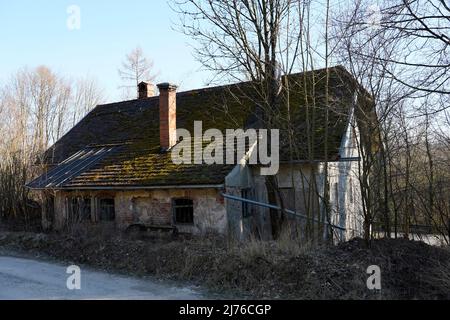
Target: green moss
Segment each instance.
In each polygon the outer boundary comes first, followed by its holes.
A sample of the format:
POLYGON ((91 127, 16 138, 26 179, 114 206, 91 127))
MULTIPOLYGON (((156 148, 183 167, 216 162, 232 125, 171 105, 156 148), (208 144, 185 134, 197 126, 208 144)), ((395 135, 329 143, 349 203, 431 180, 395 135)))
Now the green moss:
MULTIPOLYGON (((232 166, 214 165, 174 165, 169 154, 160 154, 159 139, 159 120, 158 99, 144 99, 98 107, 64 138, 58 144, 57 150, 64 159, 88 144, 97 145, 116 143, 125 144, 112 155, 106 158, 89 171, 74 179, 72 183, 97 185, 116 184, 152 185, 185 183, 190 184, 221 183, 232 166)), ((347 123, 347 117, 356 83, 341 68, 334 68, 330 74, 330 98, 327 104, 325 98, 326 72, 323 70, 313 73, 293 75, 288 77, 290 90, 288 95, 286 91, 282 91, 282 104, 280 118, 280 123, 282 146, 282 157, 287 158, 287 129, 293 129, 297 159, 307 159, 308 155, 307 141, 311 142, 315 159, 324 158, 325 142, 324 135, 328 127, 328 140, 329 158, 338 151, 347 123), (325 108, 329 106, 329 121, 326 123, 325 108), (289 96, 289 115, 287 109, 289 96), (309 133, 307 123, 311 124, 309 133)), ((256 103, 249 98, 252 94, 252 87, 248 82, 241 85, 192 91, 177 95, 177 127, 187 129, 193 134, 194 121, 203 121, 203 131, 213 128, 221 130, 244 127, 249 117, 255 111, 256 103)))

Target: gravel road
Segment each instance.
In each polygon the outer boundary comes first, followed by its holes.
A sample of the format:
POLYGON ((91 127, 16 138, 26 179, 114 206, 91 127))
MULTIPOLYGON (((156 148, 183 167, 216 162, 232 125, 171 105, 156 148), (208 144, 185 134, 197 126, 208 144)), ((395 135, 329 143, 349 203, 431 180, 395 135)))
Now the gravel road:
POLYGON ((42 299, 46 300, 61 299, 69 300, 74 299, 121 299, 157 300, 198 299, 205 299, 198 289, 190 287, 181 287, 170 283, 124 276, 95 271, 85 268, 81 268, 81 290, 69 290, 66 283, 71 274, 66 273, 68 265, 7 256, 0 256, 0 299, 4 300, 31 299, 42 299))

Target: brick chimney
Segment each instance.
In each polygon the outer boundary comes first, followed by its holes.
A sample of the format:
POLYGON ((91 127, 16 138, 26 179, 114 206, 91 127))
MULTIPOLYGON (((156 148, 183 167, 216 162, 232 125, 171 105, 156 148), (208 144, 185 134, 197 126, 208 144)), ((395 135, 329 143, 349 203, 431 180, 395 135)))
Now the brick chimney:
POLYGON ((138 84, 138 93, 139 99, 142 99, 151 97, 155 96, 155 89, 153 84, 149 82, 143 81, 138 84))
POLYGON ((162 83, 157 85, 160 93, 159 98, 159 107, 160 129, 160 146, 162 151, 166 151, 173 147, 177 143, 176 130, 176 92, 177 86, 169 83, 162 83))

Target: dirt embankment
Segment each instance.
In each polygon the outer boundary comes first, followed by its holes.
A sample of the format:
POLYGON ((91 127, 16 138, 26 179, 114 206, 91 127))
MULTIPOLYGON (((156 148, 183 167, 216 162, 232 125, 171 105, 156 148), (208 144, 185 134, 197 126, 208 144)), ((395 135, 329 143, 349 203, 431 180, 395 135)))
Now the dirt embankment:
POLYGON ((450 299, 450 250, 429 246, 423 243, 404 240, 376 240, 370 249, 366 248, 362 240, 356 239, 335 247, 321 247, 314 250, 271 243, 250 242, 243 246, 229 245, 221 238, 207 238, 175 239, 156 237, 146 237, 138 239, 128 237, 74 236, 53 234, 11 233, 2 232, 0 236, 0 248, 57 258, 68 262, 93 266, 106 270, 143 275, 149 275, 177 280, 190 281, 218 290, 230 290, 256 298, 319 299, 450 299), (369 275, 365 272, 370 265, 378 265, 381 269, 382 291, 369 291, 366 282, 369 275))

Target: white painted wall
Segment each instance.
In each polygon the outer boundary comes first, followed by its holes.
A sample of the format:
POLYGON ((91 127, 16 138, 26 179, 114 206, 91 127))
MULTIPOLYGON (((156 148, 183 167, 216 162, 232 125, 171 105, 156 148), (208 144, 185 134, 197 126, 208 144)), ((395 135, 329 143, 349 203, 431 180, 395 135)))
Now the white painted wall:
POLYGON ((349 118, 348 127, 345 135, 341 143, 340 154, 341 161, 329 163, 328 165, 330 189, 330 202, 332 213, 331 219, 333 224, 346 228, 346 231, 338 231, 338 240, 345 241, 355 237, 361 237, 363 234, 363 220, 361 190, 359 180, 359 161, 351 160, 359 157, 358 138, 360 134, 352 113, 349 118))

